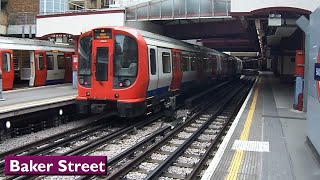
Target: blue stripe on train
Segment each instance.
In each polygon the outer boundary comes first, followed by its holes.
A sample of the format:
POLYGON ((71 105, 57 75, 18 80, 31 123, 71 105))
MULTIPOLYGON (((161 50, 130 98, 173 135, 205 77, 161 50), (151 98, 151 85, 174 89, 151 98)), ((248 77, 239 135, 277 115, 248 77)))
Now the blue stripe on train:
MULTIPOLYGON (((169 86, 165 86, 167 87, 163 87, 152 90, 147 92, 147 97, 155 96, 163 94, 168 93, 169 86)), ((189 87, 187 86, 192 86, 196 83, 195 79, 194 81, 190 81, 182 83, 182 88, 189 87)))
POLYGON ((167 87, 158 88, 147 92, 147 97, 156 96, 162 94, 164 94, 168 92, 169 86, 165 86, 167 87))

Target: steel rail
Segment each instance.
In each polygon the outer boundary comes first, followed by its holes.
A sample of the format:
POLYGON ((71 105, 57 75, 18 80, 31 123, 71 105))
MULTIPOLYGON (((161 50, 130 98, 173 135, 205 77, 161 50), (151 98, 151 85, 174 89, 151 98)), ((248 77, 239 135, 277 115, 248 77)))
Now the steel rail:
POLYGON ((99 146, 106 144, 106 141, 109 141, 125 133, 126 134, 127 134, 135 130, 135 128, 140 128, 145 126, 153 122, 154 122, 163 116, 163 114, 161 113, 155 116, 151 117, 145 121, 142 121, 137 124, 135 124, 126 128, 120 130, 114 133, 104 136, 93 142, 84 146, 74 149, 63 154, 64 156, 66 155, 73 156, 78 155, 82 155, 89 152, 99 146))
MULTIPOLYGON (((147 149, 143 154, 143 155, 135 157, 134 159, 130 161, 122 167, 111 174, 106 178, 109 179, 114 179, 118 178, 123 174, 125 174, 130 171, 134 165, 135 165, 142 162, 146 156, 147 156, 151 155, 154 151, 160 147, 171 138, 178 133, 184 128, 188 125, 193 122, 194 118, 195 117, 199 115, 201 113, 197 113, 194 115, 183 124, 179 126, 173 131, 172 131, 168 134, 161 140, 156 144, 147 149)), ((221 92, 215 95, 214 95, 212 99, 219 97, 222 98, 222 95, 220 94, 226 94, 227 92, 225 91, 223 92, 221 92)))
MULTIPOLYGON (((222 128, 217 135, 211 144, 206 150, 205 154, 200 158, 200 161, 194 166, 192 172, 184 179, 189 180, 196 179, 196 177, 200 172, 201 171, 204 164, 208 159, 210 155, 219 142, 219 138, 220 140, 224 135, 223 131, 224 132, 228 129, 228 125, 231 123, 231 119, 235 116, 231 115, 233 116, 229 116, 222 128)), ((243 96, 241 97, 240 101, 237 101, 237 104, 232 108, 233 114, 237 111, 238 107, 242 104, 246 97, 249 91, 250 87, 251 86, 249 86, 241 90, 245 92, 243 96)))
MULTIPOLYGON (((5 156, 21 154, 22 153, 25 155, 34 155, 39 153, 45 150, 55 146, 59 144, 66 141, 64 140, 56 142, 58 140, 82 131, 93 125, 98 121, 112 116, 116 114, 112 113, 109 113, 111 114, 101 114, 83 119, 87 121, 88 121, 92 120, 92 122, 87 123, 84 125, 52 136, 46 138, 39 141, 34 142, 5 152, 0 154, 0 159, 4 160, 0 164, 0 173, 2 174, 4 171, 4 161, 5 156), (47 144, 49 144, 50 145, 45 146, 41 148, 36 148, 47 144), (50 142, 54 142, 55 143, 50 144, 50 142), (24 152, 28 151, 28 153, 24 153, 24 152)), ((87 131, 84 132, 86 133, 91 133, 95 131, 104 127, 105 127, 105 125, 95 126, 94 128, 87 131)), ((74 136, 70 137, 70 139, 74 139, 78 137, 81 133, 74 136)))
MULTIPOLYGON (((176 161, 179 156, 197 139, 204 131, 217 117, 229 104, 233 97, 235 97, 240 90, 241 89, 242 89, 244 85, 237 89, 232 90, 231 94, 224 98, 220 105, 220 106, 216 111, 214 115, 209 119, 200 127, 197 130, 197 131, 190 136, 187 141, 186 141, 181 145, 171 154, 163 161, 150 173, 149 173, 145 179, 154 179, 159 178, 159 177, 163 172, 166 169, 175 161, 176 161)), ((198 116, 197 115, 194 119, 198 118, 198 116)))

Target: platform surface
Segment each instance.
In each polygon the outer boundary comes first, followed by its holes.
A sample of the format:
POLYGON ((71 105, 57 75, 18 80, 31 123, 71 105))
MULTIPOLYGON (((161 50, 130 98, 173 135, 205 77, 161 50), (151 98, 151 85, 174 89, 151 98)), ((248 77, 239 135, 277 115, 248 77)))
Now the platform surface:
POLYGON ((57 85, 46 86, 33 88, 7 91, 3 92, 3 97, 6 101, 0 101, 0 115, 8 112, 20 110, 37 106, 48 105, 55 103, 64 102, 74 100, 78 90, 72 88, 72 84, 61 84, 57 85))
POLYGON ((235 128, 232 133, 227 134, 218 151, 202 178, 216 180, 224 179, 229 180, 241 179, 256 180, 320 180, 320 165, 310 147, 306 142, 306 114, 292 109, 293 103, 293 84, 284 83, 275 78, 272 73, 262 72, 250 97, 237 123, 233 123, 230 129, 235 128))

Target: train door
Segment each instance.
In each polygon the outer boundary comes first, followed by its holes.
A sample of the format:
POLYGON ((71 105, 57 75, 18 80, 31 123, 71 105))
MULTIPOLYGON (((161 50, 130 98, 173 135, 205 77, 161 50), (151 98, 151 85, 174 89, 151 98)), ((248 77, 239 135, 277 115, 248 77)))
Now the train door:
POLYGON ((170 88, 171 91, 174 91, 179 90, 181 83, 182 78, 181 63, 181 51, 179 50, 174 50, 176 49, 172 50, 173 55, 173 59, 172 63, 173 67, 172 66, 173 71, 172 76, 172 80, 170 88))
POLYGON ((168 92, 169 86, 171 85, 172 77, 172 66, 171 68, 172 60, 171 49, 158 48, 158 53, 159 71, 159 76, 158 87, 161 92, 159 93, 163 93, 168 92))
POLYGON ((30 55, 29 59, 25 59, 27 60, 26 64, 29 64, 30 65, 25 67, 27 68, 23 68, 22 74, 21 77, 24 77, 25 80, 29 80, 29 86, 32 87, 35 85, 36 70, 34 69, 36 68, 35 63, 35 52, 33 51, 29 51, 30 55), (28 73, 29 71, 29 77, 27 77, 28 73), (28 62, 28 61, 29 60, 29 63, 28 62))
MULTIPOLYGON (((64 83, 65 81, 66 67, 66 63, 65 54, 62 52, 58 52, 53 54, 54 55, 55 65, 53 73, 54 73, 54 79, 53 83, 64 83)), ((71 74, 71 69, 70 72, 71 74)))
POLYGON ((113 46, 113 41, 109 41, 105 42, 95 41, 92 45, 92 85, 95 89, 96 90, 92 92, 92 96, 105 97, 106 97, 110 96, 110 92, 106 91, 106 89, 111 89, 112 85, 112 81, 108 79, 108 75, 110 71, 109 64, 112 60, 111 57, 113 46))
POLYGON ((34 67, 35 75, 34 82, 34 86, 42 86, 46 84, 47 74, 46 57, 46 52, 44 51, 34 51, 34 67))
POLYGON ((64 54, 65 64, 65 82, 66 82, 70 83, 72 80, 72 57, 73 53, 66 53, 64 54))
POLYGON ((2 85, 3 85, 2 89, 4 90, 8 90, 13 89, 14 75, 14 70, 12 50, 0 50, 0 66, 2 73, 2 85))
POLYGON ((17 65, 18 65, 17 72, 17 83, 25 82, 27 83, 28 81, 28 85, 32 87, 34 84, 35 77, 34 56, 35 56, 34 51, 21 50, 17 50, 15 51, 14 52, 14 56, 16 57, 17 65))
POLYGON ((158 88, 159 74, 159 68, 158 70, 159 65, 157 56, 158 52, 157 51, 157 47, 155 46, 148 46, 149 62, 149 79, 148 92, 150 92, 149 96, 155 96, 157 91, 155 90, 158 88))

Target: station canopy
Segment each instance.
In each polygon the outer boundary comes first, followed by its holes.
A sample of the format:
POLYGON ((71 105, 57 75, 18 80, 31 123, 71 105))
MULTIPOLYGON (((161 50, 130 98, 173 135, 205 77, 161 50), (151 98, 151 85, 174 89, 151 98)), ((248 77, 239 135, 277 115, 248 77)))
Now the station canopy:
POLYGON ((231 0, 153 0, 147 2, 132 6, 126 8, 126 21, 135 21, 158 20, 186 19, 203 18, 213 18, 230 17, 231 0))

